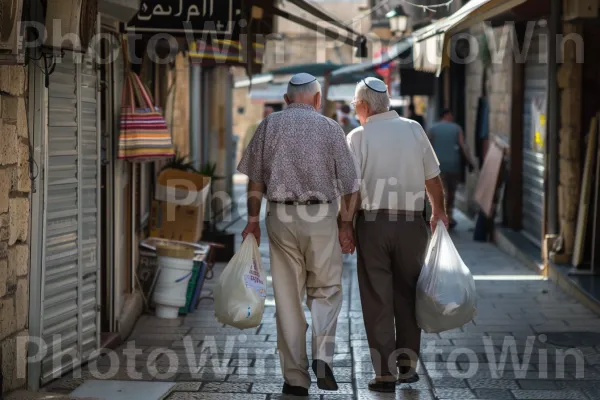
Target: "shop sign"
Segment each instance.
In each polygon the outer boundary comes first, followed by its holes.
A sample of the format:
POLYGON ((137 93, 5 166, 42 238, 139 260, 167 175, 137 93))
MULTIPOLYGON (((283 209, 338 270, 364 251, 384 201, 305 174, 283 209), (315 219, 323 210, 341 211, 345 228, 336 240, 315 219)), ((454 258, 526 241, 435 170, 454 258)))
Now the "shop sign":
POLYGON ((546 136, 546 98, 537 98, 532 101, 532 114, 533 122, 532 120, 533 133, 532 144, 533 150, 540 153, 544 152, 546 136))
POLYGON ((241 17, 241 0, 143 0, 139 11, 126 27, 126 31, 141 33, 163 33, 175 36, 183 36, 187 34, 200 35, 232 35, 235 31, 239 31, 236 26, 241 17))

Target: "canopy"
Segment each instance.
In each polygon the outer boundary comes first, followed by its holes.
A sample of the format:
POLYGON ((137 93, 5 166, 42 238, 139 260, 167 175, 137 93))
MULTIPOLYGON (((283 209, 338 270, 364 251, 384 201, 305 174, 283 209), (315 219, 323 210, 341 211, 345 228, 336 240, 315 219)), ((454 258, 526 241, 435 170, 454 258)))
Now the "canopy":
POLYGON ((332 77, 347 74, 360 73, 378 68, 380 66, 400 57, 404 58, 412 48, 413 39, 410 35, 394 45, 386 52, 379 56, 374 58, 372 61, 356 64, 349 65, 338 69, 332 72, 332 77))
POLYGON ((435 72, 439 75, 442 69, 449 66, 451 53, 450 42, 452 36, 488 19, 503 13, 528 1, 529 0, 472 0, 450 16, 440 20, 414 33, 413 57, 415 69, 425 71, 435 72))

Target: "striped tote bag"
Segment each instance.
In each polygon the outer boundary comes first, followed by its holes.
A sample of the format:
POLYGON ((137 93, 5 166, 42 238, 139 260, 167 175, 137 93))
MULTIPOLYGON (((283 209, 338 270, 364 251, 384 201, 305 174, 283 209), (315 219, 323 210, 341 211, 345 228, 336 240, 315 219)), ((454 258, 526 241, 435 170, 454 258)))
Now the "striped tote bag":
POLYGON ((118 153, 118 158, 134 162, 149 162, 173 157, 175 153, 172 137, 167 124, 159 108, 154 106, 153 102, 137 73, 129 72, 126 76, 123 92, 123 96, 120 120, 120 129, 118 153), (136 106, 136 96, 138 100, 138 106, 136 106))

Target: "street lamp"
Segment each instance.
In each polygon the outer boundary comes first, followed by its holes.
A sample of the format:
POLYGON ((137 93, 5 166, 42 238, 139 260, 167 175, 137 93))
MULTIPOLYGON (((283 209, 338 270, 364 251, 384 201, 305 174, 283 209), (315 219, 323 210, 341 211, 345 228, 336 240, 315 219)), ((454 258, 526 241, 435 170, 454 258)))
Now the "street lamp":
POLYGON ((390 27, 392 32, 400 35, 406 31, 408 27, 408 19, 409 17, 400 5, 386 14, 386 18, 388 18, 390 23, 390 27))

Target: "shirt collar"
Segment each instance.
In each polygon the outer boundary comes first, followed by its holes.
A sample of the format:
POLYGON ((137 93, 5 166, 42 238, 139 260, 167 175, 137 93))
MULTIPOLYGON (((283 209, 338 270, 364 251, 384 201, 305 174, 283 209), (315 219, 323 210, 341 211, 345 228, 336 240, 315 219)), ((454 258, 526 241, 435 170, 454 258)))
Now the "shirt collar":
POLYGON ((286 108, 297 109, 302 109, 306 110, 315 111, 315 108, 311 105, 300 103, 293 103, 287 106, 289 107, 286 108))
POLYGON ((392 110, 393 111, 389 111, 382 113, 374 115, 368 118, 366 122, 369 123, 397 118, 399 118, 399 116, 397 112, 392 110))

